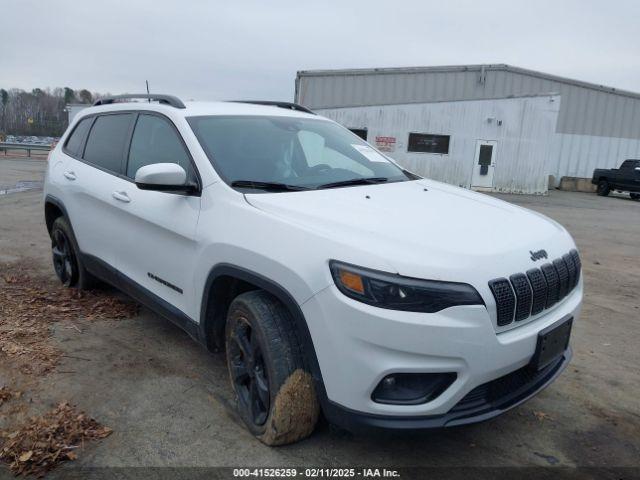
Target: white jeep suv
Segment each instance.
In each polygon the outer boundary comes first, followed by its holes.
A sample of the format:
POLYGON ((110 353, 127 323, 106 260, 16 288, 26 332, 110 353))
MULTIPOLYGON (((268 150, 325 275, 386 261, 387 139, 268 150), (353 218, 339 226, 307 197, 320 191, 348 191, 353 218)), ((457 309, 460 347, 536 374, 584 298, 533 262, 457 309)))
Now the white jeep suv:
POLYGON ((373 428, 410 430, 466 424, 491 418, 527 400, 552 382, 570 362, 569 333, 581 307, 582 291, 580 259, 572 238, 562 226, 546 217, 487 196, 422 178, 408 172, 343 127, 300 106, 281 102, 186 103, 167 95, 107 97, 79 113, 49 157, 44 198, 46 224, 51 237, 54 270, 64 285, 85 288, 95 279, 108 282, 175 323, 212 351, 224 349, 240 415, 251 432, 266 444, 275 445, 297 441, 311 433, 321 411, 329 421, 350 430, 373 428))

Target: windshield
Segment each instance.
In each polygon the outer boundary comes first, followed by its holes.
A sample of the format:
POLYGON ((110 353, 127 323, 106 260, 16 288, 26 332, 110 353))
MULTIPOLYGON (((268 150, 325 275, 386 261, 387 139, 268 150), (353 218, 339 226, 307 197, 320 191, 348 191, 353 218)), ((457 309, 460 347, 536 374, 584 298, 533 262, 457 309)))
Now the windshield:
POLYGON ((288 191, 385 182, 405 181, 413 178, 345 128, 326 120, 286 117, 244 116, 201 116, 187 119, 195 134, 217 172, 227 183, 239 188, 288 191))

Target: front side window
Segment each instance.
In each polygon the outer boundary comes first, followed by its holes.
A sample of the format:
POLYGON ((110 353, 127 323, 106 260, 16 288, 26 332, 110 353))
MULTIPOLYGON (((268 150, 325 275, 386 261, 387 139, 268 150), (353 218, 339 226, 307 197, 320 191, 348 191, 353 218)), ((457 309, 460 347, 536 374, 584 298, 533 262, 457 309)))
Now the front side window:
POLYGON ((167 119, 154 115, 142 114, 138 117, 131 142, 126 171, 127 177, 134 179, 138 169, 147 165, 159 163, 175 163, 183 167, 187 173, 188 181, 193 179, 193 171, 188 153, 175 130, 167 119))
POLYGON ((343 127, 325 120, 288 117, 242 116, 202 116, 187 119, 195 134, 216 170, 227 183, 246 181, 279 183, 306 189, 322 188, 333 183, 373 179, 386 182, 405 181, 411 179, 402 169, 343 127))
POLYGON ((88 137, 83 158, 88 162, 109 171, 116 173, 122 173, 122 168, 125 146, 128 140, 129 132, 134 115, 132 114, 109 114, 100 116, 95 120, 88 137))

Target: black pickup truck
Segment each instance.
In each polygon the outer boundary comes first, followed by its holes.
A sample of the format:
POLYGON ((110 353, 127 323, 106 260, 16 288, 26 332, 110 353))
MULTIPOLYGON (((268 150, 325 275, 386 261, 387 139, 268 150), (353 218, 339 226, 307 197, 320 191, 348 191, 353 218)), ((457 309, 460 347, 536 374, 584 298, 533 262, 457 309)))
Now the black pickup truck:
POLYGON ((593 174, 592 183, 597 185, 597 194, 601 196, 607 196, 611 190, 625 191, 630 192, 631 198, 636 200, 640 200, 640 160, 634 159, 624 160, 619 169, 596 169, 593 174))

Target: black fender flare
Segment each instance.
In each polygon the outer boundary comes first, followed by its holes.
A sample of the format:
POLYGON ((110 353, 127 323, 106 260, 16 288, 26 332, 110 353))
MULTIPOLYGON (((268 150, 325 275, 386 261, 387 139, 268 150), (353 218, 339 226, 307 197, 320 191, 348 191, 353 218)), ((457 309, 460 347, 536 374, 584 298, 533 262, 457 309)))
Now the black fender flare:
POLYGON ((199 324, 201 341, 206 344, 207 335, 214 320, 213 310, 215 306, 210 302, 214 281, 221 276, 230 276, 254 285, 268 292, 278 299, 289 311, 294 321, 297 335, 302 345, 305 364, 309 370, 314 380, 314 384, 320 403, 324 410, 329 403, 314 345, 306 320, 300 306, 286 289, 278 283, 260 274, 239 266, 225 263, 221 263, 213 267, 209 273, 203 291, 199 324))
MULTIPOLYGON (((57 207, 61 211, 63 215, 69 222, 71 225, 71 220, 68 214, 67 210, 62 201, 53 195, 47 194, 44 201, 45 211, 45 222, 46 220, 46 205, 51 204, 57 207)), ((50 233, 50 225, 46 224, 47 228, 50 233)), ((72 229, 73 231, 73 226, 72 229)))

